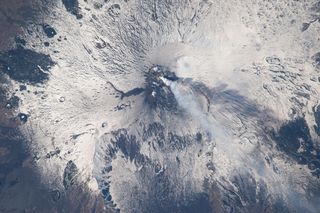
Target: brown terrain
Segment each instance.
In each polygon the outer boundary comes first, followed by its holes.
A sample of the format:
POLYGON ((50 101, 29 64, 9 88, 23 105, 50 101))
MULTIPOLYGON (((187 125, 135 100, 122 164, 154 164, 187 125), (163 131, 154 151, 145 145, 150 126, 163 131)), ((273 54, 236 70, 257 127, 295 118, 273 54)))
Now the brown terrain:
MULTIPOLYGON (((75 184, 67 190, 58 190, 42 184, 34 168, 34 164, 36 157, 28 155, 28 140, 22 136, 19 130, 19 126, 24 124, 19 114, 19 99, 14 95, 14 91, 7 76, 1 71, 2 67, 0 66, 0 213, 18 212, 40 212, 69 212, 111 212, 105 209, 101 196, 93 195, 89 193, 85 186, 75 184)), ((1 59, 1 54, 15 47, 15 39, 24 32, 28 25, 39 17, 42 11, 49 9, 44 7, 44 1, 36 0, 0 0, 0 61, 1 59)))

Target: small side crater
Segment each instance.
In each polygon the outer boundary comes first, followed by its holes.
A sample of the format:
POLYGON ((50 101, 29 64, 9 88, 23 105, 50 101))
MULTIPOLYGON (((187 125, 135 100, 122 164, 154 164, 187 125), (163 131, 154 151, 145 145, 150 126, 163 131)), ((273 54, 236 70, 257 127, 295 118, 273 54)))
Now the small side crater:
POLYGON ((56 34, 57 36, 57 33, 55 29, 51 26, 47 24, 43 24, 45 25, 42 25, 42 28, 44 32, 48 38, 53 38, 56 34))
POLYGON ((121 8, 119 4, 113 4, 108 10, 108 14, 113 17, 115 17, 120 15, 121 8))

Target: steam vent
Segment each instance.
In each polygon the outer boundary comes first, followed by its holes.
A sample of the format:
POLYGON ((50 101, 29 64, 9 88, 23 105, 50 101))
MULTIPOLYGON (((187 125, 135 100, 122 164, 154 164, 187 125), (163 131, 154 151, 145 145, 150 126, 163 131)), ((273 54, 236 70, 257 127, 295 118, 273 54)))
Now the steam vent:
POLYGON ((0 0, 0 213, 242 213, 320 213, 320 0, 103 0, 0 0))

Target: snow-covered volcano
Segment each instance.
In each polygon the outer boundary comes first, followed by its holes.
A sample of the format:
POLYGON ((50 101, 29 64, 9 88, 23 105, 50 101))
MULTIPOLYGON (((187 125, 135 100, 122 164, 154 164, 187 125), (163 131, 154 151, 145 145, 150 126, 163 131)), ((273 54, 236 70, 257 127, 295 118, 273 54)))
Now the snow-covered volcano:
POLYGON ((78 186, 88 189, 89 195, 102 196, 107 209, 128 213, 145 212, 318 212, 320 197, 320 108, 319 104, 320 82, 320 22, 320 2, 304 0, 299 1, 233 0, 159 0, 154 1, 122 0, 95 1, 79 0, 63 0, 45 5, 51 10, 40 10, 37 18, 23 29, 23 36, 12 49, 0 54, 1 73, 8 79, 8 86, 15 94, 20 103, 15 112, 20 120, 20 130, 34 159, 33 164, 43 184, 60 192, 78 186))

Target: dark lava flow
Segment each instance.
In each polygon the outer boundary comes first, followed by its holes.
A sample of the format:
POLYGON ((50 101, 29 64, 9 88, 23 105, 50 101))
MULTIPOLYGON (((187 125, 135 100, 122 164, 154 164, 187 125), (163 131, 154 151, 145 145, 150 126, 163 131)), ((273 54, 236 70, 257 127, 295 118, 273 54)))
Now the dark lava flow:
MULTIPOLYGON (((203 143, 202 133, 199 132, 194 135, 178 135, 172 132, 168 132, 161 123, 154 123, 145 126, 141 129, 142 141, 138 140, 135 135, 130 134, 127 129, 120 129, 107 134, 112 136, 108 137, 104 140, 109 140, 110 144, 106 147, 105 154, 105 167, 103 171, 106 174, 112 171, 111 161, 120 156, 132 162, 138 167, 143 168, 136 174, 139 178, 148 189, 149 194, 147 195, 137 189, 134 192, 140 200, 136 205, 143 206, 142 212, 170 212, 181 213, 188 212, 193 213, 200 212, 207 213, 212 212, 212 208, 206 193, 191 193, 187 196, 182 195, 177 197, 173 194, 178 190, 171 180, 172 176, 171 172, 164 168, 156 161, 141 153, 141 144, 146 143, 150 143, 152 148, 163 153, 169 153, 177 151, 183 151, 189 146, 193 145, 195 140, 199 143, 203 143)), ((111 207, 117 208, 110 194, 110 186, 108 180, 104 180, 99 184, 101 188, 101 192, 106 204, 111 207)), ((169 167, 176 168, 181 166, 179 158, 175 160, 169 167)), ((177 176, 173 175, 173 178, 180 178, 177 176)))
POLYGON ((75 180, 75 178, 78 172, 78 168, 77 167, 73 161, 69 161, 66 166, 64 171, 63 180, 63 184, 65 188, 66 189, 67 189, 74 184, 75 180))
POLYGON ((171 81, 177 81, 179 78, 172 72, 168 68, 158 65, 154 65, 145 75, 145 87, 143 88, 138 87, 128 91, 127 92, 117 89, 115 85, 108 81, 108 82, 113 88, 116 92, 120 94, 120 99, 127 97, 134 96, 138 95, 144 92, 145 94, 145 103, 153 109, 158 108, 163 110, 174 111, 177 109, 177 102, 169 86, 164 83, 161 77, 165 78, 171 81))
POLYGON ((80 19, 84 16, 80 13, 81 11, 81 9, 80 9, 78 0, 62 0, 62 2, 64 5, 66 9, 70 14, 74 15, 77 19, 80 19))
POLYGON ((314 125, 314 128, 316 132, 318 135, 319 137, 320 135, 320 105, 318 106, 313 108, 314 115, 315 119, 316 125, 314 125))
POLYGON ((32 50, 21 47, 16 48, 0 54, 0 72, 7 74, 10 78, 19 82, 24 83, 29 83, 34 84, 43 83, 50 78, 48 72, 51 67, 55 64, 52 60, 50 56, 40 53, 38 53, 32 50))
POLYGON ((313 175, 320 178, 320 150, 316 147, 315 147, 310 134, 310 130, 307 124, 305 119, 301 117, 284 124, 282 126, 277 133, 273 133, 273 137, 277 144, 280 150, 284 152, 293 159, 302 165, 307 165, 313 175))

